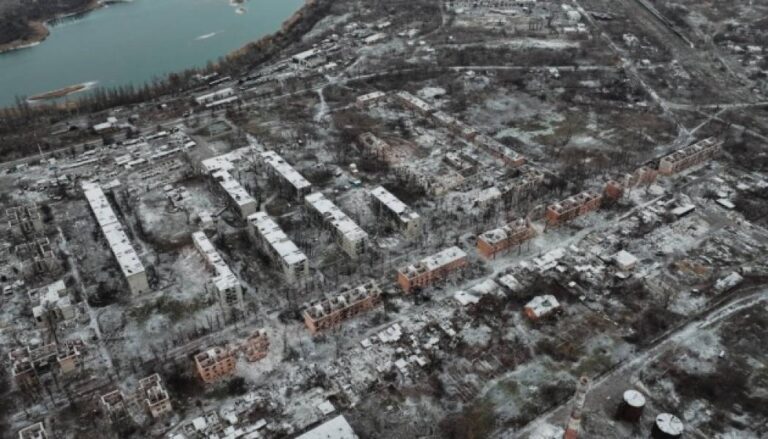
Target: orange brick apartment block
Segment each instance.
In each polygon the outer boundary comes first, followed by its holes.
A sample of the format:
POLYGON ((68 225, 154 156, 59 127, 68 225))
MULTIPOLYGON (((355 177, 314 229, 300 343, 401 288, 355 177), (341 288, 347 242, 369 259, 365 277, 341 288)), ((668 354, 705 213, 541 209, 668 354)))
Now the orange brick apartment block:
POLYGON ((603 196, 593 191, 584 191, 584 192, 574 195, 562 201, 548 206, 546 212, 546 219, 548 224, 555 225, 568 221, 600 208, 603 196))
POLYGON ((487 259, 492 259, 499 253, 514 246, 533 238, 536 234, 535 228, 531 226, 530 222, 525 219, 518 219, 500 228, 488 231, 479 236, 477 242, 477 252, 487 259))
POLYGON ((423 288, 431 284, 436 281, 445 277, 452 272, 467 266, 469 262, 466 253, 457 247, 454 246, 446 249, 436 254, 426 258, 412 265, 402 268, 398 270, 397 279, 398 283, 406 294, 411 292, 414 288, 423 288))
POLYGON ((660 160, 658 169, 660 174, 665 175, 669 175, 677 173, 713 158, 718 152, 724 141, 711 137, 702 140, 679 150, 669 155, 664 157, 660 160))
POLYGON ((605 198, 612 200, 618 200, 622 198, 624 193, 624 189, 622 184, 618 181, 614 180, 609 180, 604 187, 603 194, 605 198))
POLYGON ((266 357, 269 351, 270 343, 269 338, 265 329, 258 329, 251 334, 251 336, 246 339, 243 345, 243 350, 246 360, 250 362, 256 362, 266 357))
POLYGON ((351 289, 345 290, 334 297, 314 303, 305 309, 303 313, 305 324, 312 334, 338 326, 344 321, 374 308, 380 304, 382 291, 376 283, 370 282, 351 289))
POLYGON ((202 352, 198 353, 194 358, 197 371, 202 380, 206 383, 212 383, 233 374, 236 368, 236 359, 235 352, 227 347, 214 347, 202 352))

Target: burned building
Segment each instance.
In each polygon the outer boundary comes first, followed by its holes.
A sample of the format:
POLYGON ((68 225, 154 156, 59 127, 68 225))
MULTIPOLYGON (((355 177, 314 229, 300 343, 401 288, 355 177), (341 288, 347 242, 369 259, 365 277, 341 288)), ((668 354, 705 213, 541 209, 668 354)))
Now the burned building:
POLYGON ((173 411, 169 396, 167 392, 163 386, 162 381, 159 375, 156 373, 140 380, 138 384, 138 398, 143 401, 145 407, 153 419, 157 419, 173 411))
POLYGON ((206 383, 213 383, 221 379, 232 375, 236 368, 236 358, 235 351, 231 350, 227 345, 223 347, 214 347, 195 355, 194 359, 196 370, 201 379, 206 383))
POLYGON ((557 225, 574 219, 585 214, 600 208, 603 196, 593 191, 585 191, 570 197, 557 203, 552 204, 547 207, 546 214, 546 220, 549 225, 557 225))
POLYGON ((251 238, 258 247, 279 267, 287 281, 291 283, 306 279, 309 273, 309 266, 307 257, 283 231, 277 223, 264 212, 257 212, 247 218, 249 227, 248 228, 251 238))
POLYGON ((273 151, 266 151, 261 154, 262 161, 267 165, 268 173, 280 179, 283 187, 289 188, 290 194, 295 197, 300 198, 310 193, 312 188, 311 183, 292 166, 288 163, 279 155, 273 151))
POLYGON ((42 215, 39 208, 36 204, 30 204, 6 209, 6 218, 9 228, 14 235, 21 236, 44 232, 44 225, 42 215))
POLYGON ((57 274, 62 268, 59 260, 54 253, 50 240, 46 237, 33 239, 23 244, 18 245, 15 250, 17 256, 19 260, 20 270, 24 276, 29 277, 37 275, 57 274))
POLYGON ((38 422, 22 429, 18 433, 18 439, 48 439, 49 437, 44 425, 42 422, 38 422))
POLYGON ((254 213, 258 210, 258 203, 232 175, 227 170, 219 170, 212 173, 211 176, 227 196, 239 215, 244 218, 254 213))
POLYGON ((248 337, 246 339, 242 346, 242 350, 247 361, 251 362, 255 362, 265 358, 268 354, 270 346, 270 341, 266 329, 261 328, 261 329, 256 330, 248 337))
POLYGON ((29 291, 28 296, 33 307, 32 310, 33 316, 38 326, 43 327, 74 319, 76 315, 76 308, 72 305, 71 300, 68 294, 68 290, 63 280, 60 280, 45 287, 29 291))
POLYGON ((80 339, 57 344, 52 343, 37 347, 27 346, 10 352, 9 357, 11 364, 12 376, 20 389, 34 389, 38 387, 41 376, 51 373, 66 375, 76 370, 82 363, 82 358, 85 352, 85 345, 80 339))
POLYGON ((411 292, 415 289, 421 289, 447 276, 452 272, 466 267, 469 263, 467 254, 459 248, 454 246, 446 249, 422 260, 414 264, 409 265, 398 270, 397 277, 398 283, 406 294, 411 292))
POLYGON ((408 156, 402 149, 395 148, 391 144, 369 132, 364 132, 358 138, 358 142, 361 152, 373 156, 377 159, 382 161, 390 165, 396 165, 405 161, 408 156))
POLYGON ((376 283, 370 282, 354 288, 344 290, 328 298, 312 304, 303 311, 304 323, 312 334, 327 330, 339 325, 344 321, 354 317, 375 307, 380 304, 382 291, 376 283))
POLYGON ((710 137, 676 151, 660 159, 658 170, 661 175, 671 175, 682 171, 711 159, 718 153, 724 141, 719 140, 714 137, 710 137))
POLYGON ((532 238, 536 235, 536 230, 527 219, 522 218, 511 222, 502 227, 488 231, 480 235, 477 240, 477 251, 484 257, 488 259, 493 259, 497 254, 532 238))
POLYGON ((421 217, 404 203, 382 186, 380 186, 370 191, 372 202, 376 208, 375 211, 378 212, 407 237, 412 238, 420 233, 422 224, 421 217))
POLYGON ((319 221, 323 223, 332 233, 336 241, 343 251, 348 254, 350 258, 355 259, 364 252, 367 244, 368 234, 361 228, 339 208, 335 204, 329 200, 321 192, 316 192, 305 197, 306 204, 310 213, 319 221))
POLYGON ((242 286, 239 280, 231 270, 207 237, 203 231, 194 232, 192 236, 195 247, 205 260, 206 264, 213 274, 212 279, 206 284, 206 288, 219 302, 223 310, 228 313, 236 310, 240 311, 244 311, 244 305, 242 291, 242 286))

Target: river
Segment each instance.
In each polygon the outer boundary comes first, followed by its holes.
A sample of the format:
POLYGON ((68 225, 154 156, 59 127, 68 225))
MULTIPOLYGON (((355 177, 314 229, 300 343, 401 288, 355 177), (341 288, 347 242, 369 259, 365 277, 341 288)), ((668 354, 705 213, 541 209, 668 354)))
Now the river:
POLYGON ((51 27, 49 37, 37 46, 0 54, 0 106, 13 105, 17 96, 25 97, 81 83, 93 83, 103 87, 131 84, 138 85, 169 73, 205 64, 279 29, 283 21, 301 7, 303 0, 251 0, 244 3, 245 13, 237 14, 237 7, 231 5, 228 0, 134 0, 129 3, 120 3, 98 9, 76 19, 66 20, 51 27))

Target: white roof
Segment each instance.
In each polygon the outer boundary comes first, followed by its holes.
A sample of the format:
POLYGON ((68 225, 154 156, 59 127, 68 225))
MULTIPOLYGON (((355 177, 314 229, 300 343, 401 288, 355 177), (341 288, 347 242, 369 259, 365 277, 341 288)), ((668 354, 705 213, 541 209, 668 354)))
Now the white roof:
POLYGON ((217 180, 219 184, 227 193, 234 202, 239 206, 243 206, 255 203, 255 200, 229 172, 224 170, 220 170, 213 173, 212 176, 217 180))
POLYGON ((398 216, 401 222, 406 223, 418 219, 419 215, 411 210, 408 206, 387 190, 382 186, 378 186, 370 192, 372 196, 376 198, 381 203, 387 207, 391 212, 398 216))
POLYGON ((273 151, 264 151, 262 155, 263 160, 286 180, 298 191, 311 187, 311 183, 304 178, 295 168, 288 163, 279 155, 273 151))
POLYGON ((204 94, 197 97, 195 99, 198 103, 202 103, 208 101, 214 100, 234 94, 234 90, 230 87, 228 87, 213 92, 204 94))
POLYGON ((463 306, 470 304, 475 304, 479 302, 480 298, 469 293, 463 290, 460 290, 455 293, 453 297, 457 301, 463 306))
POLYGON ((455 246, 443 250, 433 255, 422 260, 422 263, 430 270, 434 270, 442 267, 463 258, 467 256, 466 252, 455 246))
POLYGON ((249 145, 229 152, 228 153, 202 160, 201 164, 205 172, 210 173, 221 170, 231 171, 234 167, 234 163, 242 160, 246 153, 250 152, 253 148, 249 145))
POLYGON ((646 402, 644 395, 636 390, 631 389, 624 392, 623 397, 624 401, 630 406, 635 407, 643 407, 646 402))
POLYGON ((386 96, 386 93, 385 93, 381 91, 377 91, 366 94, 357 97, 357 101, 361 103, 365 103, 369 101, 376 100, 386 96))
POLYGON ((422 111, 427 112, 431 111, 432 107, 428 103, 406 91, 400 91, 396 93, 397 97, 422 111))
POLYGON ((275 221, 270 218, 265 212, 257 212, 247 218, 249 223, 251 223, 258 232, 287 265, 292 265, 300 263, 306 260, 306 256, 288 237, 275 221))
POLYGON ((144 268, 138 256, 129 241, 101 188, 96 183, 84 182, 82 186, 85 196, 89 203, 93 212, 122 271, 126 277, 137 273, 144 272, 144 268))
POLYGON ((213 282, 220 291, 226 290, 235 287, 239 287, 239 281, 217 251, 204 232, 200 231, 191 234, 196 247, 209 264, 214 268, 215 276, 213 282))
POLYGON ((313 48, 302 52, 300 52, 292 56, 293 61, 303 61, 309 59, 318 55, 322 52, 321 51, 315 48, 313 48))
POLYGON ((619 266, 623 267, 627 267, 635 265, 639 261, 636 257, 630 253, 624 250, 620 250, 614 257, 614 259, 619 266))
POLYGON ((684 428, 682 421, 677 417, 671 414, 667 413, 660 413, 656 418, 656 425, 662 432, 672 436, 677 436, 682 435, 684 428))
POLYGON ((342 235, 349 241, 358 241, 367 239, 368 234, 361 228, 339 208, 335 204, 329 200, 321 192, 316 192, 305 197, 306 202, 308 203, 327 221, 342 235))
POLYGON ((297 437, 296 439, 357 439, 358 437, 342 414, 297 437))
POLYGON ((540 296, 536 296, 529 302, 524 307, 532 310, 535 316, 540 317, 547 314, 556 309, 560 307, 559 303, 556 298, 552 295, 544 295, 540 296))

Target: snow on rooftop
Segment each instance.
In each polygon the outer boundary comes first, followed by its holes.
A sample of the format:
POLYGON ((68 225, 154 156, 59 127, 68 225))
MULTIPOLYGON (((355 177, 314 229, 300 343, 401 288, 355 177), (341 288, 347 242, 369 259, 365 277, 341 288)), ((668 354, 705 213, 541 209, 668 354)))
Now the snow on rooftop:
POLYGON ((212 157, 201 161, 201 165, 205 172, 210 173, 220 170, 230 171, 235 168, 235 164, 243 159, 246 155, 248 153, 253 151, 253 147, 249 145, 218 156, 212 157))
POLYGON ((419 215, 411 210, 408 206, 387 190, 383 186, 378 186, 369 193, 396 215, 404 223, 419 219, 419 215))
POLYGON ((556 298, 552 295, 543 295, 541 296, 537 296, 535 297, 525 305, 525 309, 530 309, 536 317, 540 317, 545 315, 556 309, 560 306, 556 298))
POLYGON ((249 223, 251 223, 262 237, 266 240, 273 249, 287 265, 294 265, 305 261, 307 257, 288 237, 275 221, 263 212, 257 212, 247 218, 249 223))
POLYGON ((279 155, 273 151, 266 151, 261 154, 263 160, 286 180, 299 192, 312 186, 311 183, 304 178, 302 174, 297 171, 293 166, 288 163, 279 155))
POLYGON ((455 246, 443 250, 431 256, 426 258, 422 261, 429 271, 434 270, 442 267, 463 258, 467 257, 467 253, 455 246))
POLYGON ((193 241, 198 250, 206 260, 209 265, 214 269, 215 275, 213 282, 219 291, 223 291, 239 286, 239 281, 207 237, 204 232, 199 231, 192 234, 193 241))
POLYGON ((112 209, 103 191, 97 184, 89 182, 84 182, 82 186, 86 198, 90 205, 106 239, 123 273, 126 277, 145 271, 139 258, 112 209))
POLYGON ((368 234, 361 228, 338 207, 333 202, 328 199, 321 192, 316 192, 305 197, 306 202, 308 203, 327 221, 342 235, 349 241, 358 241, 367 239, 368 234))
POLYGON ((343 415, 340 415, 297 437, 296 439, 359 439, 343 415))
POLYGON ((240 207, 255 203, 255 200, 229 172, 224 170, 214 171, 212 175, 218 182, 220 186, 224 189, 233 201, 240 207))

